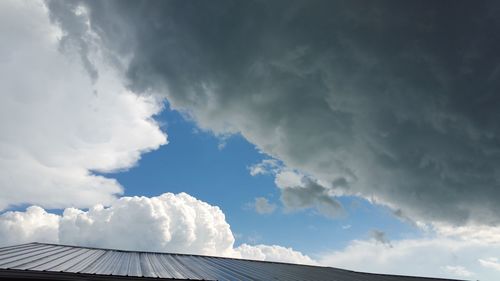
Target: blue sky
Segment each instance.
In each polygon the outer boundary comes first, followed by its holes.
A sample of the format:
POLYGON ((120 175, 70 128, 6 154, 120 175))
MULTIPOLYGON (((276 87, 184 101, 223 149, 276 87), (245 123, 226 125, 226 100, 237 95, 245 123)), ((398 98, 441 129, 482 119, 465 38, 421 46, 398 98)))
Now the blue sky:
POLYGON ((154 118, 169 135, 169 143, 154 151, 144 154, 136 166, 129 170, 105 175, 117 179, 125 188, 124 196, 156 196, 166 192, 185 192, 212 205, 219 206, 223 211, 236 237, 236 244, 247 243, 279 244, 294 248, 310 255, 318 254, 328 249, 342 249, 353 239, 368 239, 372 230, 384 230, 390 239, 413 238, 421 236, 421 230, 396 218, 388 208, 371 204, 366 200, 354 197, 342 197, 340 201, 346 209, 345 214, 338 218, 328 218, 310 209, 294 211, 285 211, 280 203, 280 194, 271 175, 250 176, 249 167, 269 157, 239 135, 233 135, 226 139, 221 139, 208 132, 200 130, 193 121, 170 109, 167 104, 164 110, 154 118), (267 197, 271 203, 280 205, 279 209, 271 214, 258 214, 252 204, 256 197, 267 197), (222 142, 226 142, 223 147, 218 146, 222 142))

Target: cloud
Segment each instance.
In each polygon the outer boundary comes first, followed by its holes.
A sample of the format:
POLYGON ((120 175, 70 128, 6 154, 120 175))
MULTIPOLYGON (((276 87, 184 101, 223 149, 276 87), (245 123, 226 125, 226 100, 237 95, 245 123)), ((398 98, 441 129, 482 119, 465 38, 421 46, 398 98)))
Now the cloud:
POLYGON ((373 238, 376 242, 380 243, 389 247, 392 247, 392 245, 385 232, 378 230, 372 230, 370 233, 371 238, 373 238))
POLYGON ((87 246, 135 250, 173 252, 221 256, 311 264, 316 263, 311 258, 290 248, 274 245, 253 245, 244 244, 238 247, 234 247, 235 239, 223 212, 216 206, 212 206, 185 193, 176 194, 167 193, 154 197, 123 197, 113 202, 108 208, 98 204, 87 211, 74 208, 66 208, 62 215, 52 214, 37 206, 31 206, 25 212, 15 211, 10 211, 0 215, 0 245, 4 246, 35 241, 87 246))
POLYGON ((343 209, 340 203, 332 197, 334 195, 329 193, 329 189, 324 187, 320 182, 296 172, 287 170, 282 170, 277 173, 275 182, 281 191, 281 199, 286 209, 290 211, 308 208, 314 208, 319 213, 327 217, 332 218, 338 217, 343 213, 343 209))
MULTIPOLYGON (((102 173, 118 171, 133 167, 144 153, 167 143, 166 136, 152 118, 162 109, 162 100, 151 95, 137 95, 125 86, 126 78, 108 61, 99 45, 100 38, 85 25, 80 31, 80 39, 88 43, 83 62, 81 52, 72 44, 61 45, 66 33, 50 21, 48 10, 43 1, 6 1, 0 2, 0 31, 5 39, 0 46, 0 76, 4 78, 0 84, 0 185, 0 210, 14 205, 25 204, 35 204, 50 208, 57 208, 69 206, 88 207, 97 203, 110 204, 122 191, 122 187, 116 180, 103 176, 102 173)), ((72 11, 72 16, 84 23, 89 20, 85 13, 72 11)))
POLYGON ((257 213, 262 214, 269 214, 274 212, 276 208, 276 205, 272 203, 269 202, 267 198, 261 197, 257 197, 256 199, 255 197, 254 207, 257 213))
POLYGON ((483 259, 479 259, 480 264, 485 267, 488 268, 490 268, 500 272, 500 262, 498 258, 494 257, 490 257, 490 258, 483 259))
POLYGON ((223 213, 218 207, 211 206, 184 193, 176 195, 169 193, 156 197, 122 197, 108 208, 97 205, 87 212, 72 208, 66 209, 63 214, 59 228, 59 241, 64 244, 71 244, 124 249, 135 249, 208 254, 231 255, 234 239, 223 213))
MULTIPOLYGON (((200 127, 222 135, 239 133, 271 157, 281 160, 289 169, 296 169, 327 184, 326 188, 366 198, 402 211, 414 220, 441 221, 462 224, 472 221, 488 224, 500 223, 498 199, 500 195, 499 116, 497 94, 499 86, 496 45, 500 21, 496 15, 499 8, 495 2, 482 5, 462 4, 451 9, 442 3, 391 5, 387 3, 371 3, 362 7, 351 2, 295 1, 251 2, 235 5, 232 1, 206 2, 158 2, 145 6, 137 2, 116 1, 84 3, 90 12, 92 27, 104 40, 105 46, 120 56, 133 57, 125 68, 132 89, 156 89, 163 92, 173 107, 196 121, 200 127)), ((53 1, 50 8, 54 15, 70 33, 75 24, 61 16, 61 2, 53 1)))
POLYGON ((248 259, 261 260, 295 263, 314 265, 318 263, 306 255, 303 254, 290 248, 274 245, 257 245, 251 246, 247 244, 241 244, 237 249, 240 254, 242 258, 248 259))
POLYGON ((486 262, 491 260, 484 257, 497 256, 500 252, 500 244, 493 244, 485 242, 470 241, 465 239, 442 236, 433 236, 424 238, 395 240, 391 241, 392 248, 387 246, 372 239, 368 240, 353 240, 343 249, 324 253, 317 259, 320 264, 354 270, 390 274, 398 274, 420 276, 427 276, 447 278, 470 279, 486 281, 494 281, 498 279, 498 272, 492 268, 485 267, 486 262))
POLYGON ((444 269, 452 274, 452 275, 457 276, 466 277, 470 277, 474 275, 475 274, 471 272, 466 269, 462 266, 453 266, 447 265, 449 266, 445 266, 444 269))
POLYGON ((277 160, 273 159, 265 159, 258 163, 253 165, 249 167, 250 175, 254 176, 261 175, 272 174, 276 174, 281 168, 281 166, 277 160))
POLYGON ((479 243, 500 244, 500 226, 488 226, 471 224, 458 227, 454 225, 446 224, 434 224, 428 227, 438 234, 438 235, 442 236, 458 238, 479 243))
POLYGON ((35 241, 54 243, 58 241, 58 235, 60 219, 59 215, 47 213, 43 208, 36 206, 32 206, 27 208, 25 212, 7 212, 0 215, 0 235, 1 245, 3 246, 35 241))
POLYGON ((251 166, 249 169, 252 176, 263 175, 273 175, 275 178, 275 185, 281 190, 281 194, 280 198, 286 209, 289 212, 311 208, 315 209, 318 213, 330 218, 336 218, 343 213, 343 209, 340 203, 334 197, 335 193, 320 181, 296 171, 291 170, 284 167, 275 159, 265 159, 259 163, 251 166))

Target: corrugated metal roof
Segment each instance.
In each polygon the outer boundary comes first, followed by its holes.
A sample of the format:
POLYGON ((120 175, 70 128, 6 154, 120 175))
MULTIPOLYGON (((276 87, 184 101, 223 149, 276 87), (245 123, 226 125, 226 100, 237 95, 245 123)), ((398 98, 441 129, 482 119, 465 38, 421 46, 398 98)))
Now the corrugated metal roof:
POLYGON ((444 281, 442 279, 362 273, 328 267, 312 266, 282 263, 193 255, 129 251, 37 243, 31 243, 14 246, 0 248, 0 272, 5 273, 40 273, 49 274, 62 273, 66 276, 93 276, 159 278, 174 280, 293 280, 364 281, 444 281))

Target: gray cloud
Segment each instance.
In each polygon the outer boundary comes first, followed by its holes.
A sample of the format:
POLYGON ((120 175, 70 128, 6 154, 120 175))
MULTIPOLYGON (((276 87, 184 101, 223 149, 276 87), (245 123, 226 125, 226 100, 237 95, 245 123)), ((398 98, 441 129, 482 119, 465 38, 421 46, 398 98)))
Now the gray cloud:
POLYGON ((393 247, 385 232, 378 230, 372 230, 370 233, 371 238, 375 240, 377 242, 385 245, 392 248, 393 247))
MULTIPOLYGON (((329 191, 361 196, 402 211, 408 217, 430 221, 444 221, 461 224, 471 221, 493 224, 500 222, 500 129, 499 66, 500 22, 497 3, 444 2, 424 3, 413 1, 404 3, 349 1, 252 1, 235 3, 231 1, 89 1, 84 3, 90 11, 92 27, 105 41, 105 47, 120 57, 130 57, 132 61, 125 67, 132 89, 152 89, 165 94, 173 108, 184 112, 204 128, 219 134, 240 133, 261 150, 293 169, 297 169, 323 182, 329 191)), ((53 18, 71 33, 76 23, 62 16, 61 9, 72 10, 64 2, 50 1, 53 18)), ((282 197, 300 198, 306 194, 288 193, 285 189, 282 197)))
POLYGON ((289 186, 281 187, 281 200, 286 208, 289 210, 303 209, 308 208, 314 208, 321 214, 327 217, 336 218, 343 213, 343 209, 340 203, 328 194, 328 189, 308 178, 302 178, 302 184, 299 186, 289 186))
POLYGON ((254 203, 255 211, 260 214, 269 214, 274 212, 276 208, 276 205, 272 203, 269 202, 267 198, 261 197, 256 197, 254 203))

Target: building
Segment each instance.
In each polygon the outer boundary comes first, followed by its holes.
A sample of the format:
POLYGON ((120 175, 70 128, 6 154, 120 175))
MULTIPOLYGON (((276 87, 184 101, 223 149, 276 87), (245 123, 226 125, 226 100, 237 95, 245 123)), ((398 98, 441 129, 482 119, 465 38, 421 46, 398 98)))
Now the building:
POLYGON ((31 243, 0 248, 0 279, 39 280, 184 280, 286 280, 370 281, 445 281, 446 279, 401 276, 365 273, 327 267, 292 264, 195 255, 130 251, 38 243, 31 243))

